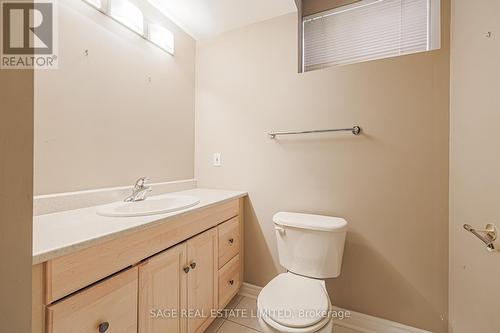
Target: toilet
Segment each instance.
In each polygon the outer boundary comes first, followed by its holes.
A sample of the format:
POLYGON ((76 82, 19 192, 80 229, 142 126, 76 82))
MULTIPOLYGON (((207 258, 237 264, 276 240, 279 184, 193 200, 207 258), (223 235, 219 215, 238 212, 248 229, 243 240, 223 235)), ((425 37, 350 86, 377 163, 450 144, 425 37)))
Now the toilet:
POLYGON ((340 273, 347 229, 347 223, 344 219, 335 217, 285 212, 280 212, 272 216, 277 240, 280 265, 287 269, 286 273, 280 274, 268 283, 261 291, 257 300, 258 316, 260 324, 264 332, 275 333, 279 332, 302 333, 330 333, 334 330, 330 312, 332 305, 323 279, 339 277, 340 273))

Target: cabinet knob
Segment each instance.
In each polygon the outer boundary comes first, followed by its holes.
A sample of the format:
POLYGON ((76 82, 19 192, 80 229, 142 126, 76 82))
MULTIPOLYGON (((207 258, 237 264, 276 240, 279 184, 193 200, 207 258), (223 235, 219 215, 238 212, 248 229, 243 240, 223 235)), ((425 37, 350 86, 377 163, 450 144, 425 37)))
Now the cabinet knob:
POLYGON ((184 272, 187 273, 190 271, 190 267, 188 266, 187 266, 183 268, 184 272))
POLYGON ((190 265, 191 268, 194 269, 196 268, 196 262, 192 262, 190 265))
POLYGON ((229 284, 232 285, 234 284, 234 280, 229 280, 229 284))
POLYGON ((231 245, 234 243, 234 238, 231 238, 228 240, 231 245))
POLYGON ((99 324, 98 329, 99 329, 99 333, 103 333, 107 331, 110 325, 109 326, 109 322, 103 322, 99 324))

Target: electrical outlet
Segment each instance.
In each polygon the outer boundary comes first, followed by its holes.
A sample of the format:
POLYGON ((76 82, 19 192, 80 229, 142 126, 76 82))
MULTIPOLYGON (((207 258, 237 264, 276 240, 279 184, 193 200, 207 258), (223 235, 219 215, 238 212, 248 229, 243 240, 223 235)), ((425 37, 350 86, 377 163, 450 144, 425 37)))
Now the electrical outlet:
POLYGON ((214 153, 213 156, 213 165, 216 167, 220 167, 222 165, 221 154, 222 153, 214 153))

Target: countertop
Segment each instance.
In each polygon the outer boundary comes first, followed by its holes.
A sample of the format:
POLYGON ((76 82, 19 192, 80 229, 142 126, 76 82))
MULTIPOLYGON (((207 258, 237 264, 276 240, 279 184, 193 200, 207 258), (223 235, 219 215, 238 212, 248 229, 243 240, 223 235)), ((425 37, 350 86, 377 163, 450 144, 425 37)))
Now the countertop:
POLYGON ((33 217, 33 265, 40 263, 98 244, 120 237, 124 235, 164 223, 167 223, 170 219, 221 203, 246 196, 248 192, 208 189, 194 189, 177 192, 169 194, 180 194, 196 196, 200 201, 198 205, 182 210, 164 214, 136 217, 105 217, 97 214, 97 206, 66 211, 37 216, 33 217))

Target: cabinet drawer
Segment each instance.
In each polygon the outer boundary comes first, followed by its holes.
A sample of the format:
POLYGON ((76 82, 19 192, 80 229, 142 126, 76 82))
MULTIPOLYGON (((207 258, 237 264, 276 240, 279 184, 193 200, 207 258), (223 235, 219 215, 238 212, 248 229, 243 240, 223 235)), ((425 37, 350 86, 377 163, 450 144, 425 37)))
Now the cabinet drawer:
POLYGON ((95 285, 83 290, 56 303, 47 307, 47 333, 81 333, 100 332, 104 331, 107 333, 137 333, 138 268, 132 268, 95 285))
POLYGON ((219 265, 218 263, 219 268, 223 267, 227 263, 236 255, 239 253, 240 247, 240 227, 239 218, 237 215, 236 217, 218 226, 218 253, 219 259, 218 258, 219 265))
POLYGON ((223 309, 236 294, 241 286, 240 267, 240 259, 238 255, 232 259, 223 267, 219 270, 218 285, 218 294, 219 308, 223 309))

